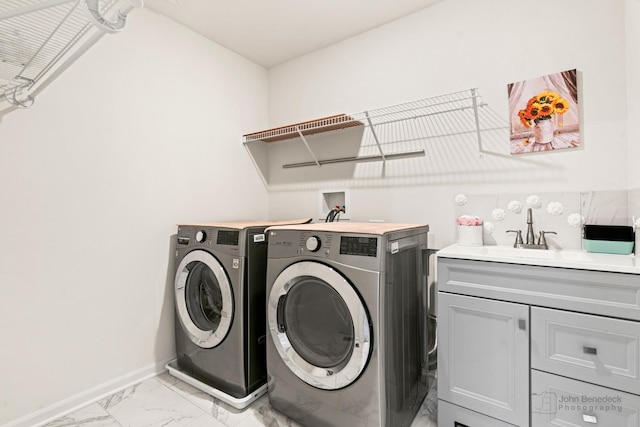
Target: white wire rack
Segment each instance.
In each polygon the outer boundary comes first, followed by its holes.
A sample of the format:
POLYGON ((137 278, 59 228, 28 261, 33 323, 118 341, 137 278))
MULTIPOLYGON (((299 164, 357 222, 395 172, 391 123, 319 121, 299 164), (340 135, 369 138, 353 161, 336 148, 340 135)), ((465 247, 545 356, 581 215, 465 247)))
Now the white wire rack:
POLYGON ((477 89, 471 89, 349 115, 344 114, 243 135, 245 145, 257 141, 269 143, 292 138, 300 138, 314 161, 284 164, 283 168, 290 168, 346 162, 384 161, 411 157, 424 156, 425 150, 414 143, 433 138, 455 138, 461 135, 471 135, 477 140, 478 150, 482 154, 482 131, 491 128, 502 128, 505 124, 497 121, 494 114, 485 114, 487 105, 482 100, 477 89), (335 131, 356 126, 365 126, 366 130, 361 151, 358 156, 322 159, 318 159, 310 147, 306 137, 315 134, 335 131), (385 151, 393 146, 397 148, 392 151, 385 151), (397 146, 406 148, 398 150, 397 146))
POLYGON ((4 100, 18 107, 30 107, 33 103, 33 92, 36 86, 50 75, 55 66, 61 62, 72 48, 94 27, 104 32, 116 32, 123 29, 127 14, 134 8, 143 6, 141 0, 129 0, 120 8, 121 0, 0 0, 0 101, 4 100))

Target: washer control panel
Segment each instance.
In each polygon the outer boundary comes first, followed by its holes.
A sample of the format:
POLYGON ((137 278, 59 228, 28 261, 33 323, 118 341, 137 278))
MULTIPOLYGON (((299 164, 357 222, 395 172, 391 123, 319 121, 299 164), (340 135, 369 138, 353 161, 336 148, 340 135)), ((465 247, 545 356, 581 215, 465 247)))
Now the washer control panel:
POLYGON ((177 249, 188 249, 196 247, 202 247, 233 255, 238 255, 241 251, 241 239, 240 230, 227 228, 209 227, 202 225, 179 225, 177 236, 177 249))

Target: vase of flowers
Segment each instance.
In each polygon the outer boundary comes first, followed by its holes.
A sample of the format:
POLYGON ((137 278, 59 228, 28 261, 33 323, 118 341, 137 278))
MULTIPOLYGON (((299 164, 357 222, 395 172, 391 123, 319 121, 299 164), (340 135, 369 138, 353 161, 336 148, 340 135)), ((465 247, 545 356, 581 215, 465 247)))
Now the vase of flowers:
POLYGON ((547 144, 553 141, 554 137, 555 128, 555 123, 550 118, 545 120, 539 120, 534 126, 534 139, 536 143, 543 144, 547 144))
POLYGON ((522 124, 527 128, 534 127, 534 139, 536 143, 543 144, 547 144, 553 141, 555 132, 555 123, 554 119, 556 115, 564 114, 569 108, 568 102, 557 93, 551 91, 545 90, 532 97, 528 100, 526 108, 519 111, 518 115, 522 124))
POLYGON ((458 227, 458 233, 457 244, 465 246, 483 246, 483 222, 478 216, 463 215, 456 219, 458 227))

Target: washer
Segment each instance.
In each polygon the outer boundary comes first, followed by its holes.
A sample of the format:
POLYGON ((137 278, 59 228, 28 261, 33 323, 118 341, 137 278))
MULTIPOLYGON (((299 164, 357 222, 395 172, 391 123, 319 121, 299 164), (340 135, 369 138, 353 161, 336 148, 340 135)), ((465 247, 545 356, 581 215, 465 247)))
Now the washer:
POLYGON ((426 300, 428 259, 427 250, 428 225, 330 222, 330 223, 274 227, 268 229, 269 238, 267 270, 267 362, 269 399, 273 407, 306 427, 323 426, 410 426, 427 392, 428 352, 426 300))
POLYGON ((171 374, 241 410, 266 391, 265 325, 267 240, 264 229, 269 226, 305 222, 310 219, 293 221, 251 221, 228 223, 183 224, 178 226, 176 241, 176 266, 174 283, 176 320, 175 325, 175 335, 177 358, 166 366, 171 374))

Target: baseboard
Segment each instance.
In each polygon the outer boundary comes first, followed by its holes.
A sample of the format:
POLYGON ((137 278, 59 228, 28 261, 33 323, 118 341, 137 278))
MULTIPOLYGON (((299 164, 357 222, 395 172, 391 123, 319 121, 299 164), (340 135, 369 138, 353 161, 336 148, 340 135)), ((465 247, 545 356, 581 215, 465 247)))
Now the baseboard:
POLYGON ((173 359, 151 364, 142 368, 101 384, 44 408, 9 422, 0 427, 37 427, 45 425, 55 419, 71 413, 83 407, 102 399, 131 386, 166 371, 165 365, 173 359))

